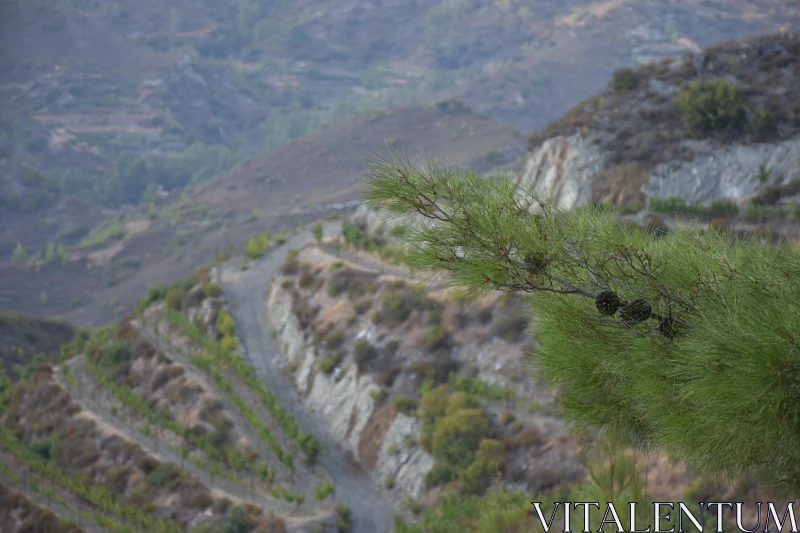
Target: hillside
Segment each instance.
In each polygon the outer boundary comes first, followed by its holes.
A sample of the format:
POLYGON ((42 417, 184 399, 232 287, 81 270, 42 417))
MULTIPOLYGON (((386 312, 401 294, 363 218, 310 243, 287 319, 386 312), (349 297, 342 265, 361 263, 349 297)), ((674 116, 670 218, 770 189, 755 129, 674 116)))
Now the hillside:
POLYGON ((0 315, 0 367, 8 376, 17 377, 21 368, 29 365, 36 356, 47 358, 58 355, 61 346, 71 341, 76 333, 74 328, 67 323, 53 320, 40 319, 3 311, 0 315))
POLYGON ((800 151, 797 66, 800 48, 800 36, 788 33, 763 36, 746 41, 724 43, 678 60, 667 60, 637 69, 618 70, 605 90, 571 109, 566 115, 530 137, 526 177, 543 188, 565 207, 586 202, 609 201, 639 215, 699 216, 714 223, 798 237, 798 162, 800 151))
POLYGON ((3 4, 0 61, 0 123, 4 132, 0 144, 15 160, 29 162, 63 188, 109 207, 138 203, 150 185, 174 188, 203 181, 252 155, 358 113, 398 105, 457 98, 478 111, 527 130, 539 128, 602 87, 614 69, 698 49, 719 41, 797 26, 799 12, 794 4, 778 0, 661 2, 654 0, 574 0, 566 3, 549 0, 399 2, 395 0, 355 3, 347 0, 174 2, 167 8, 156 2, 61 0, 55 3, 10 1, 3 4))
MULTIPOLYGON (((138 304, 136 313, 66 345, 60 360, 32 367, 24 381, 1 389, 0 452, 2 456, 0 520, 18 516, 13 532, 30 530, 139 531, 171 533, 208 531, 321 532, 429 531, 412 525, 424 516, 427 524, 446 507, 457 516, 471 517, 493 498, 474 500, 498 482, 515 499, 531 493, 544 498, 590 487, 586 469, 606 468, 623 458, 589 456, 559 418, 553 392, 525 377, 529 369, 525 354, 532 344, 523 300, 496 296, 470 302, 433 284, 426 287, 404 270, 392 222, 366 223, 362 213, 352 221, 324 223, 321 244, 307 229, 267 248, 260 259, 235 256, 169 287, 152 289, 138 304)), ((766 497, 751 486, 714 485, 655 455, 636 457, 640 475, 647 475, 650 495, 665 500, 716 497, 749 501, 766 497)), ((528 498, 513 504, 527 511, 528 498)))
MULTIPOLYGON (((8 261, 0 265, 0 297, 5 308, 32 314, 64 315, 73 323, 97 325, 131 310, 137 298, 151 286, 184 278, 198 266, 231 246, 240 249, 250 234, 268 227, 273 233, 319 217, 319 213, 348 209, 346 202, 359 199, 365 157, 386 152, 385 140, 390 139, 397 149, 414 153, 424 149, 432 156, 472 164, 478 171, 513 162, 524 154, 524 137, 509 126, 471 112, 456 103, 445 102, 435 106, 394 108, 332 126, 246 161, 229 172, 196 188, 163 196, 154 195, 150 204, 107 214, 72 196, 63 196, 45 211, 12 212, 5 220, 8 235, 6 258, 11 259, 17 242, 24 242, 28 257, 25 262, 8 261), (105 221, 98 226, 88 225, 87 216, 105 221)), ((24 198, 33 197, 29 189, 24 189, 24 198)))

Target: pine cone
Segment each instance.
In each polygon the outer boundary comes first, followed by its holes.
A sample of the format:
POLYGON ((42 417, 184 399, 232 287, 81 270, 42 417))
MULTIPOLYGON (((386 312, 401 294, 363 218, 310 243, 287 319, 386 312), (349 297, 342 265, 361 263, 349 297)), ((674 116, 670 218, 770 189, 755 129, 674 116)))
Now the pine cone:
POLYGON ((620 319, 627 325, 634 325, 645 321, 649 319, 652 313, 652 307, 645 299, 637 299, 620 309, 620 319))
POLYGON ((610 316, 614 314, 619 310, 620 304, 620 298, 612 291, 603 291, 597 296, 595 301, 597 310, 604 316, 610 316))

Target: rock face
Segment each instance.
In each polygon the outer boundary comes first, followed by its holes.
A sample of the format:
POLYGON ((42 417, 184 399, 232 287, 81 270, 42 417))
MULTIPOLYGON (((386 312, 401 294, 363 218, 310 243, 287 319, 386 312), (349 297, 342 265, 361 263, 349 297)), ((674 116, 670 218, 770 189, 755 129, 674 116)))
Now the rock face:
POLYGON ((331 432, 342 444, 382 485, 388 477, 392 479, 395 490, 405 497, 415 499, 419 498, 425 486, 425 476, 434 466, 433 458, 416 443, 421 433, 421 425, 413 417, 378 409, 376 399, 380 389, 370 374, 358 374, 354 371, 341 372, 338 368, 330 375, 317 371, 315 365, 317 360, 316 347, 300 325, 297 317, 292 311, 292 295, 275 280, 267 304, 267 315, 281 349, 282 365, 294 367, 295 383, 307 409, 328 421, 331 432))
POLYGON ((535 187, 538 193, 562 208, 567 209, 586 203, 592 199, 592 182, 602 169, 605 156, 591 141, 579 134, 567 137, 559 136, 546 141, 528 156, 523 182, 535 187))
POLYGON ((679 197, 688 202, 697 201, 705 203, 718 199, 741 199, 756 193, 765 186, 782 185, 790 181, 800 179, 800 136, 775 144, 755 144, 735 146, 723 149, 709 150, 704 142, 697 147, 701 154, 693 160, 675 165, 660 165, 654 169, 643 190, 647 196, 663 197, 679 197), (763 181, 759 181, 759 175, 763 175, 763 181))
MULTIPOLYGON (((719 199, 742 200, 769 186, 782 185, 800 178, 800 135, 778 143, 745 144, 725 147, 713 147, 709 142, 688 140, 683 143, 696 155, 689 160, 658 164, 650 170, 641 190, 647 197, 678 197, 689 203, 695 202, 706 203, 719 199)), ((600 199, 593 192, 593 184, 601 175, 608 155, 599 149, 594 141, 596 134, 578 134, 570 136, 557 136, 546 141, 529 155, 526 166, 524 180, 537 187, 548 198, 561 207, 567 209, 600 199)))

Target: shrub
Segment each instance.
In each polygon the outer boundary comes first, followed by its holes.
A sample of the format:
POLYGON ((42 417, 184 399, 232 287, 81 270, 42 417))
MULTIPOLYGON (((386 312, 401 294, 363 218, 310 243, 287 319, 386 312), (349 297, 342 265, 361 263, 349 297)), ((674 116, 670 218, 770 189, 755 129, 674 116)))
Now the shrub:
POLYGON ((29 445, 29 449, 33 452, 45 459, 51 459, 51 454, 52 444, 50 439, 46 438, 32 441, 29 445))
POLYGON ((418 416, 423 423, 428 424, 433 424, 439 418, 445 415, 448 402, 448 388, 445 384, 423 393, 419 405, 418 416))
POLYGON ((166 463, 162 463, 154 470, 147 475, 146 480, 148 485, 156 487, 160 487, 164 485, 169 477, 170 471, 169 467, 166 463))
POLYGON ((349 507, 341 504, 336 506, 336 512, 339 518, 337 522, 337 529, 339 533, 344 533, 349 532, 352 520, 352 512, 349 507))
POLYGON ((384 313, 388 318, 397 323, 404 322, 410 314, 411 310, 407 300, 399 290, 387 290, 382 297, 382 302, 384 313))
POLYGON ((326 374, 330 374, 336 367, 340 362, 344 355, 340 352, 334 353, 336 354, 326 356, 321 359, 317 361, 317 365, 318 370, 326 374))
POLYGON ((300 268, 300 264, 297 256, 289 256, 281 268, 281 273, 284 275, 298 275, 300 268))
POLYGON ((773 115, 769 111, 762 107, 756 107, 753 112, 752 127, 756 140, 766 140, 777 133, 777 124, 773 115))
POLYGON ((222 293, 222 288, 220 284, 216 283, 206 283, 203 287, 203 292, 210 298, 215 298, 219 297, 222 293))
POLYGON ((425 484, 430 488, 449 483, 456 480, 458 477, 457 471, 448 465, 445 465, 437 463, 425 476, 425 484))
POLYGON ((169 292, 167 299, 167 305, 172 309, 177 311, 181 311, 181 307, 184 297, 187 295, 188 291, 184 289, 174 289, 169 292))
POLYGON ((432 438, 431 449, 434 456, 451 464, 458 468, 465 468, 472 462, 480 441, 488 436, 489 430, 488 420, 481 409, 463 409, 437 420, 432 438))
POLYGON ((213 503, 213 499, 208 492, 203 491, 195 494, 189 499, 188 503, 188 507, 192 509, 204 510, 210 507, 213 503))
POLYGON ((474 408, 478 405, 474 398, 470 396, 466 393, 461 391, 458 391, 451 394, 447 401, 447 404, 445 414, 447 416, 454 414, 461 410, 474 408))
POLYGON ((386 477, 385 482, 384 484, 386 489, 389 490, 393 489, 395 485, 395 477, 392 475, 390 475, 386 477))
POLYGON ((428 350, 432 352, 446 345, 448 340, 448 332, 446 328, 439 323, 428 328, 426 335, 426 341, 428 350))
POLYGON ((246 243, 244 248, 244 252, 247 257, 251 259, 257 259, 263 256, 264 252, 264 248, 261 237, 258 235, 254 235, 249 237, 246 243))
POLYGON ((638 77, 636 71, 630 68, 620 68, 615 71, 612 76, 611 85, 612 90, 615 92, 629 91, 635 89, 638 84, 638 77))
POLYGON ((328 283, 328 287, 327 291, 329 296, 336 297, 343 293, 344 291, 348 290, 352 281, 351 273, 344 271, 338 271, 331 275, 328 283))
POLYGON ((344 329, 337 329, 329 334, 326 340, 326 347, 331 350, 339 348, 342 344, 344 340, 344 329))
POLYGON ((299 287, 305 289, 311 286, 315 280, 315 276, 310 270, 306 269, 301 272, 299 277, 298 282, 299 287))
POLYGON ((312 233, 316 241, 319 242, 322 240, 324 231, 321 223, 316 223, 312 228, 312 233))
POLYGON ((318 500, 322 500, 335 492, 335 488, 333 484, 329 481, 325 481, 321 486, 314 487, 313 491, 316 499, 318 500))
POLYGON ((377 357, 378 353, 377 349, 366 339, 361 338, 355 342, 353 348, 354 359, 359 371, 364 371, 367 366, 373 359, 377 357))
POLYGON ((461 487, 464 492, 475 493, 482 492, 493 478, 498 474, 502 474, 505 468, 505 446, 502 442, 492 439, 484 439, 480 442, 478 450, 475 455, 475 461, 462 471, 459 477, 461 483, 461 487))
POLYGON ((725 131, 741 127, 745 121, 745 104, 739 90, 734 84, 723 78, 699 80, 688 83, 683 89, 678 99, 678 103, 684 123, 687 127, 702 131, 725 131))
POLYGON ((219 450, 227 443, 230 431, 229 425, 221 424, 214 428, 205 438, 208 444, 212 447, 219 450))
POLYGON ((234 506, 229 509, 223 522, 222 527, 222 533, 249 533, 255 528, 256 524, 248 515, 242 507, 238 506, 234 506))
POLYGON ((132 353, 131 343, 129 341, 119 340, 110 345, 106 350, 102 362, 103 366, 115 366, 123 362, 126 362, 130 360, 132 353))
POLYGON ((393 403, 394 409, 400 413, 409 414, 416 410, 418 405, 418 401, 414 398, 404 397, 401 396, 396 398, 393 403))

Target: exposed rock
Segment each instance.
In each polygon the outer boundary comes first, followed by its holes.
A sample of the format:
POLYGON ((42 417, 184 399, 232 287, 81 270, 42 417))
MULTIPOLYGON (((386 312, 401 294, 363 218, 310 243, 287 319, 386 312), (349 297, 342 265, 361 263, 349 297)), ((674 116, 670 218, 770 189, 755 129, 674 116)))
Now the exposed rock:
POLYGON ((664 198, 679 197, 689 203, 696 201, 704 203, 717 199, 740 199, 750 196, 766 186, 783 184, 789 181, 800 179, 800 136, 775 144, 758 144, 742 145, 713 150, 709 155, 673 165, 659 165, 650 175, 649 182, 643 189, 647 195, 664 198), (758 178, 761 167, 766 171, 768 178, 762 183, 758 178))
POLYGON ((604 163, 605 155, 590 139, 578 134, 567 137, 559 136, 548 140, 530 154, 525 169, 523 180, 537 188, 539 193, 565 210, 592 200, 592 181, 600 172, 604 163))
POLYGON ((360 444, 365 430, 377 407, 375 394, 379 389, 370 374, 356 375, 355 367, 329 375, 316 370, 317 350, 301 327, 297 318, 292 311, 292 295, 280 285, 281 279, 276 279, 268 298, 267 315, 272 327, 277 334, 278 345, 282 347, 281 356, 287 360, 279 362, 284 366, 291 365, 295 368, 294 379, 299 392, 303 395, 306 408, 327 420, 332 434, 367 468, 375 466, 370 472, 382 483, 387 475, 393 475, 396 489, 409 497, 417 498, 423 489, 425 476, 434 464, 433 458, 418 446, 414 449, 404 450, 406 457, 402 460, 393 453, 395 447, 404 448, 403 442, 410 440, 417 441, 421 431, 419 424, 414 424, 414 418, 397 415, 382 440, 370 444, 380 448, 376 458, 367 461, 363 454, 368 453, 360 444))

